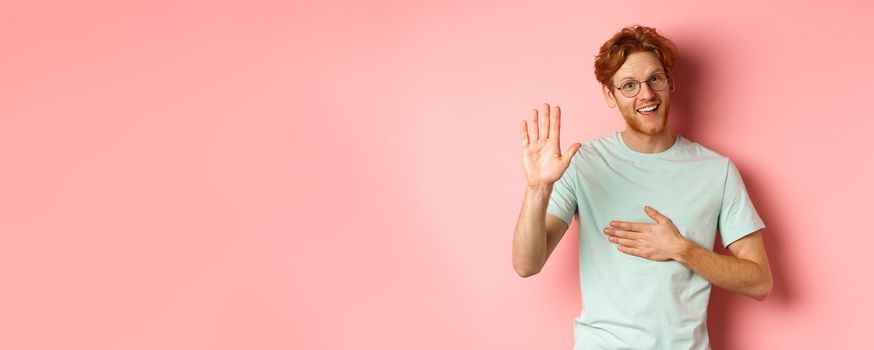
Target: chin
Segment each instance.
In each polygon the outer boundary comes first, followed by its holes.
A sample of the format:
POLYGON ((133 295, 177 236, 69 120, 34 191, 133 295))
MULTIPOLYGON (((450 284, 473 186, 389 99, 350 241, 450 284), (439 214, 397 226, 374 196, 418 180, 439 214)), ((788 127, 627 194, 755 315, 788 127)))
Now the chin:
POLYGON ((652 121, 644 122, 641 117, 635 115, 635 119, 630 120, 626 118, 626 120, 628 127, 638 133, 653 136, 661 134, 665 130, 667 123, 667 117, 663 116, 657 121, 652 121))
POLYGON ((654 128, 645 128, 639 129, 635 128, 638 132, 647 135, 651 136, 655 136, 661 134, 665 128, 661 127, 657 128, 653 127, 654 128))

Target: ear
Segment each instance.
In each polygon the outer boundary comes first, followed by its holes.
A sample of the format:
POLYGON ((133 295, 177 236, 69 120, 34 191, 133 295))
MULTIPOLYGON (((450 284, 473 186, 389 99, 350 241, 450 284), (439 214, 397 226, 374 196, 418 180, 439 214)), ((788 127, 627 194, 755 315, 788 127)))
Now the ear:
POLYGON ((607 86, 602 84, 602 88, 605 99, 607 103, 610 108, 614 108, 617 104, 615 97, 611 88, 607 86))

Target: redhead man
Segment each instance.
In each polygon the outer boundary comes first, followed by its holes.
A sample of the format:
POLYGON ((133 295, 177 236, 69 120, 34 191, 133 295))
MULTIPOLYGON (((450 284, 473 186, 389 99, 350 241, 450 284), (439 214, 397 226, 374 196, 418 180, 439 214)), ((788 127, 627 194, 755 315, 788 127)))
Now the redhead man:
POLYGON ((539 272, 575 217, 579 224, 579 267, 583 310, 573 323, 575 349, 710 349, 706 318, 711 284, 762 301, 772 290, 772 276, 761 236, 765 225, 751 202, 737 168, 729 158, 673 132, 668 127, 670 100, 674 87, 671 71, 678 55, 675 45, 652 28, 634 25, 618 32, 602 46, 595 62, 595 74, 608 106, 617 108, 627 124, 624 130, 583 143, 572 144, 563 156, 560 151, 559 137, 561 110, 544 103, 541 111, 533 110, 532 120, 520 123, 523 167, 528 184, 513 238, 513 265, 519 276, 528 277, 539 272), (722 243, 734 256, 712 252, 718 230, 722 243))

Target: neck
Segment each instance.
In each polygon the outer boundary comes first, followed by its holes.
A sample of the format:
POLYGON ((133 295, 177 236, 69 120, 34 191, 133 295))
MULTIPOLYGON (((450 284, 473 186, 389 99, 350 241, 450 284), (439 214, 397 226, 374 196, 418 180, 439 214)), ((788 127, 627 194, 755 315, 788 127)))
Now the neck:
POLYGON ((642 153, 660 153, 670 148, 674 143, 676 138, 672 132, 665 127, 660 133, 652 135, 641 133, 635 130, 627 128, 621 132, 621 136, 626 145, 634 151, 642 153))

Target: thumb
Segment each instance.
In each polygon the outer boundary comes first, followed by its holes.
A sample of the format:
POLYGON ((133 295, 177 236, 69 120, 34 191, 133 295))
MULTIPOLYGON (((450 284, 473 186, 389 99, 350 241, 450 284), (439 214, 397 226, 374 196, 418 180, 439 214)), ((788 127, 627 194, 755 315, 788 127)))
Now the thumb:
POLYGON ((647 215, 653 219, 658 223, 661 224, 667 221, 669 221, 669 219, 653 208, 649 206, 645 206, 645 211, 647 215))
POLYGON ((563 157, 563 158, 567 158, 567 162, 571 161, 570 160, 576 153, 581 147, 581 143, 576 143, 569 146, 567 151, 563 157))

